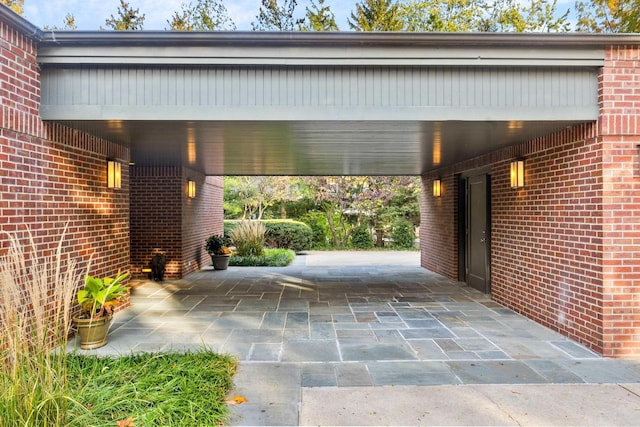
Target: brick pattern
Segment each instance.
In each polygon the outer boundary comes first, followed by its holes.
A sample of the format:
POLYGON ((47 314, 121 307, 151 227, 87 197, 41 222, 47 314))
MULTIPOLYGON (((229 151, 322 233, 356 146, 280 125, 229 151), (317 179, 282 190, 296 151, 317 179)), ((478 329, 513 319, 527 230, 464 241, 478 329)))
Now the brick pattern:
POLYGON ((222 177, 208 177, 191 169, 174 166, 140 166, 136 165, 131 167, 131 271, 135 276, 145 277, 141 270, 147 266, 154 253, 163 252, 167 258, 165 278, 179 278, 210 264, 210 258, 204 249, 204 242, 210 234, 221 233, 223 221, 222 202, 223 194, 222 177), (187 195, 187 179, 196 181, 196 198, 190 199, 187 195))
MULTIPOLYGON (((38 251, 44 255, 51 254, 62 233, 64 226, 68 225, 63 251, 78 261, 79 285, 90 261, 90 273, 97 276, 114 275, 119 269, 128 270, 129 245, 128 149, 99 138, 56 124, 43 123, 38 116, 40 97, 39 73, 35 58, 35 43, 5 23, 0 22, 0 225, 3 231, 24 232, 26 225, 32 230, 38 251), (109 156, 123 161, 122 189, 116 190, 106 188, 106 160, 109 156)), ((5 246, 4 237, 0 237, 0 246, 5 246)))
POLYGON ((457 203, 458 191, 456 181, 453 175, 441 176, 435 174, 422 177, 420 241, 421 257, 421 265, 430 270, 447 277, 457 279, 458 260, 457 243, 458 234, 457 225, 457 203), (441 197, 433 197, 433 180, 441 178, 441 197))
POLYGON ((206 176, 193 170, 185 169, 184 176, 195 181, 197 186, 196 197, 192 199, 186 198, 183 213, 183 275, 196 271, 204 266, 211 264, 211 259, 204 247, 206 239, 212 234, 223 234, 223 176, 206 176))
POLYGON ((600 79, 599 97, 601 112, 599 131, 603 162, 603 222, 602 227, 604 306, 603 315, 604 354, 608 356, 631 357, 640 357, 640 241, 640 160, 637 155, 640 144, 640 46, 619 46, 607 49, 605 64, 600 79))
POLYGON ((605 65, 599 76, 600 119, 595 123, 582 125, 467 161, 423 178, 424 191, 421 229, 422 265, 452 278, 457 278, 457 270, 447 263, 457 251, 451 230, 455 217, 445 192, 441 202, 430 195, 432 179, 441 175, 446 184, 456 174, 476 168, 490 166, 492 187, 492 248, 491 255, 492 297, 503 304, 610 357, 640 357, 640 288, 637 284, 640 274, 640 179, 638 149, 640 142, 640 48, 618 46, 607 49, 605 65), (525 158, 525 188, 516 190, 509 187, 509 162, 517 158, 525 158), (447 244, 447 238, 453 239, 453 247, 447 244))
POLYGON ((131 169, 131 269, 133 276, 142 277, 141 269, 146 268, 153 255, 158 252, 164 253, 167 258, 167 262, 165 274, 167 278, 180 278, 182 262, 182 198, 183 188, 181 168, 173 166, 143 166, 133 165, 131 169))

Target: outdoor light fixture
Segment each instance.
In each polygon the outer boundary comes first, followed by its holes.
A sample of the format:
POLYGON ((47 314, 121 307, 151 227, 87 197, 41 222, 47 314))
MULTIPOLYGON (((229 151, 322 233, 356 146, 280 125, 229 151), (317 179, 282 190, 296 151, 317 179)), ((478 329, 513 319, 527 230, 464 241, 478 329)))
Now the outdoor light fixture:
POLYGON ((187 193, 189 198, 195 198, 196 194, 196 185, 195 181, 191 180, 188 180, 188 184, 187 193))
POLYGON ((121 163, 115 160, 107 160, 107 184, 108 188, 113 188, 117 189, 121 188, 121 163))
POLYGON ((440 179, 435 179, 433 182, 433 196, 436 197, 440 197, 441 195, 442 188, 441 181, 440 179))
POLYGON ((522 160, 511 161, 510 170, 510 180, 512 188, 519 188, 524 187, 524 161, 522 160))

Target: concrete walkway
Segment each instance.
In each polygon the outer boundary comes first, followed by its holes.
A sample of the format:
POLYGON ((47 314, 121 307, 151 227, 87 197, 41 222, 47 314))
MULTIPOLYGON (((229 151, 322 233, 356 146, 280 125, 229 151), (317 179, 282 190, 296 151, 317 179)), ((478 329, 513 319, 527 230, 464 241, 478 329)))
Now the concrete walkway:
POLYGON ((247 397, 248 403, 234 407, 233 425, 461 425, 556 424, 627 425, 640 424, 640 361, 609 360, 491 301, 489 296, 418 267, 419 252, 313 252, 299 257, 287 268, 230 268, 224 271, 203 270, 178 281, 138 283, 132 295, 132 307, 117 317, 107 345, 95 352, 103 354, 191 349, 205 345, 217 351, 232 353, 241 361, 234 392, 247 397))

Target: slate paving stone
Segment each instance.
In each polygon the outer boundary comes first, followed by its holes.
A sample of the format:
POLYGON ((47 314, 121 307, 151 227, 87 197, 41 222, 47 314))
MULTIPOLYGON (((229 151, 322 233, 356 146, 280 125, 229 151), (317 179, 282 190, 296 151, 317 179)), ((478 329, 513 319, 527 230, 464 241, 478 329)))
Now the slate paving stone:
POLYGON ((524 363, 520 361, 485 361, 467 362, 451 361, 447 362, 451 369, 462 382, 464 384, 525 384, 546 383, 545 378, 540 375, 524 363))
POLYGON ((424 360, 445 360, 449 358, 445 352, 432 340, 411 340, 410 345, 416 353, 419 359, 424 360))
POLYGON ((494 351, 499 350, 493 343, 484 338, 461 338, 454 340, 463 350, 468 351, 494 351))
POLYGON ((332 323, 319 323, 313 322, 310 326, 310 339, 314 340, 321 339, 327 340, 336 338, 336 332, 334 328, 332 323))
POLYGON ((574 358, 599 358, 600 356, 588 349, 574 342, 566 340, 560 341, 551 341, 550 343, 554 346, 559 348, 567 353, 574 358))
POLYGON ((309 328, 309 316, 307 312, 288 312, 286 319, 285 328, 289 329, 304 328, 309 328))
POLYGON ((289 340, 283 344, 283 352, 281 360, 284 362, 324 362, 341 361, 336 342, 332 340, 289 340))
POLYGON ((281 343, 283 334, 282 330, 276 329, 234 329, 227 340, 234 342, 241 343, 247 342, 252 343, 281 343))
POLYGON ((410 348, 401 345, 395 344, 377 343, 379 344, 350 344, 340 345, 341 354, 344 361, 369 361, 392 360, 412 360, 416 358, 410 348))
POLYGON ((403 342, 404 338, 397 330, 393 329, 387 330, 373 330, 373 332, 378 341, 382 343, 392 343, 403 342))
POLYGON ((420 319, 416 320, 412 319, 407 319, 403 322, 410 328, 423 329, 440 328, 444 327, 442 323, 435 319, 420 319))
POLYGON ((265 329, 280 329, 284 328, 285 321, 286 317, 286 313, 276 312, 265 312, 260 328, 265 329))
POLYGON ((637 361, 630 361, 614 359, 585 359, 583 360, 561 360, 555 361, 558 365, 568 370, 578 376, 583 380, 588 383, 640 383, 640 363, 637 361))
POLYGON ((535 371, 544 377, 549 383, 558 384, 562 383, 571 384, 584 383, 583 379, 566 368, 561 366, 553 361, 549 360, 529 360, 524 362, 535 371))
POLYGON ((428 329, 412 329, 400 330, 400 332, 406 340, 417 339, 423 339, 446 338, 452 338, 455 336, 450 331, 444 328, 432 328, 428 329))
POLYGON ((338 387, 352 387, 369 386, 373 385, 372 381, 365 363, 340 363, 335 365, 335 372, 338 387))
POLYGON ((378 362, 367 364, 372 380, 374 386, 426 385, 460 384, 460 382, 456 377, 448 366, 443 362, 378 362))

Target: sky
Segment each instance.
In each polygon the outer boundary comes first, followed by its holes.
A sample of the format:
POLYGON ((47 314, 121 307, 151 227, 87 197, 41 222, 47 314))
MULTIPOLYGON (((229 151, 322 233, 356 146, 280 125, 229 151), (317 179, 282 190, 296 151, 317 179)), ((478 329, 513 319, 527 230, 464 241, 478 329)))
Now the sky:
MULTIPOLYGON (((45 26, 62 28, 64 24, 64 17, 69 13, 74 15, 78 30, 99 30, 101 26, 105 28, 105 22, 112 14, 116 16, 120 1, 116 0, 25 0, 24 5, 25 12, 24 17, 35 25, 41 28, 45 26)), ((145 15, 144 30, 164 30, 168 28, 168 21, 175 11, 180 10, 183 3, 196 3, 192 0, 128 0, 129 5, 145 15)), ((260 0, 224 0, 223 3, 227 9, 230 16, 236 24, 238 30, 251 30, 251 23, 255 20, 260 4, 260 0)), ((357 0, 326 0, 325 4, 329 5, 336 16, 337 24, 341 30, 349 30, 347 19, 357 0)), ((299 0, 295 17, 304 15, 306 6, 310 4, 308 0, 299 0)))
MULTIPOLYGON (((64 24, 64 17, 69 13, 74 15, 78 30, 98 30, 105 25, 105 20, 112 15, 117 15, 117 9, 120 4, 119 0, 25 0, 24 5, 25 10, 24 17, 32 23, 41 28, 45 26, 62 28, 64 24)), ((167 22, 175 11, 180 10, 183 3, 193 3, 193 0, 128 0, 129 4, 145 15, 144 30, 165 30, 169 27, 167 22)), ((224 0, 223 2, 236 25, 238 30, 251 30, 251 23, 255 20, 260 4, 260 0, 224 0)), ((347 19, 358 0, 326 0, 325 4, 329 5, 336 17, 336 21, 340 29, 344 31, 350 30, 347 19)), ((296 10, 296 17, 301 17, 309 4, 309 0, 298 0, 298 6, 296 10)), ((574 0, 558 0, 558 10, 564 12, 568 7, 573 10, 574 0)))

